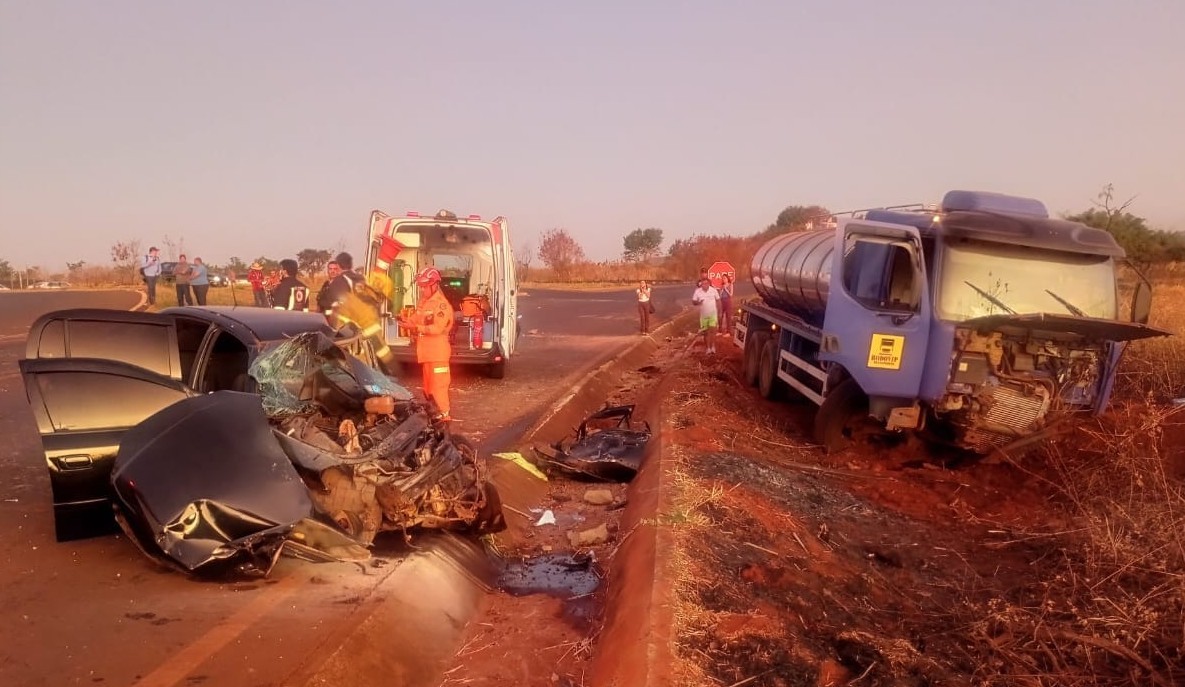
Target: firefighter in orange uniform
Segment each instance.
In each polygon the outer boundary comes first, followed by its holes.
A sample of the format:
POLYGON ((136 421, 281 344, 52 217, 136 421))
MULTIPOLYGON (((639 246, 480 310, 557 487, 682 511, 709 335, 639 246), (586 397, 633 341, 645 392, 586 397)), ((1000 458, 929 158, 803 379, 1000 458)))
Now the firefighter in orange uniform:
POLYGON ((441 419, 450 420, 449 386, 451 381, 449 362, 451 355, 450 333, 454 322, 453 308, 440 289, 441 275, 437 268, 430 266, 422 269, 415 278, 419 296, 415 311, 406 319, 400 318, 400 325, 406 327, 416 339, 417 361, 422 365, 424 392, 434 400, 441 413, 441 419))

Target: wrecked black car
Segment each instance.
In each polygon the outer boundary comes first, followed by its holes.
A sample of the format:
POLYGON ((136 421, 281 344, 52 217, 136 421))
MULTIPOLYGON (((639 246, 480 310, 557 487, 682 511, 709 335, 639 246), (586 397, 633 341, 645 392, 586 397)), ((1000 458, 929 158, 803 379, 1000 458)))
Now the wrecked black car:
POLYGON ((188 571, 233 569, 265 575, 285 546, 295 544, 305 556, 314 550, 328 558, 357 558, 359 554, 350 544, 369 545, 380 531, 398 531, 408 540, 413 529, 494 530, 502 526, 499 500, 472 445, 431 420, 433 410, 385 376, 344 352, 325 336, 312 331, 279 344, 257 358, 249 370, 258 387, 259 395, 222 391, 181 401, 154 415, 124 436, 112 475, 120 522, 148 553, 156 549, 188 571), (309 521, 330 523, 350 540, 321 533, 318 543, 309 542, 309 521))
POLYGON ((634 405, 606 406, 587 417, 576 430, 574 437, 543 447, 533 446, 537 461, 542 467, 560 472, 572 478, 589 481, 629 482, 636 476, 645 453, 645 448, 651 436, 651 428, 646 421, 637 426, 633 421, 634 405))
MULTIPOLYGON (((57 507, 64 446, 81 455, 105 457, 106 471, 89 470, 84 484, 110 515, 113 496, 120 525, 146 552, 194 573, 229 569, 265 575, 283 550, 310 558, 360 559, 379 531, 398 531, 407 539, 417 529, 491 530, 502 527, 499 500, 472 445, 431 420, 434 409, 383 374, 342 350, 319 323, 298 314, 254 309, 255 327, 238 331, 258 332, 262 321, 287 324, 283 336, 249 347, 215 373, 216 352, 237 347, 205 343, 197 347, 196 361, 176 352, 177 330, 155 313, 123 313, 113 318, 156 329, 160 346, 155 359, 143 351, 134 365, 125 347, 116 361, 86 356, 105 351, 98 341, 72 346, 73 340, 87 341, 88 327, 115 329, 103 311, 57 313, 63 350, 84 355, 21 361, 28 392, 42 431, 57 507), (69 432, 65 420, 72 403, 98 419, 89 424, 113 429, 69 432), (188 379, 233 379, 235 383, 195 388, 167 373, 180 357, 188 379), (122 380, 124 395, 95 395, 122 380), (95 472, 110 476, 105 489, 94 488, 95 472), (164 371, 140 367, 155 362, 164 371)), ((139 335, 150 340, 152 328, 123 333, 124 345, 139 335)), ((38 341, 53 341, 53 334, 35 326, 38 341)))

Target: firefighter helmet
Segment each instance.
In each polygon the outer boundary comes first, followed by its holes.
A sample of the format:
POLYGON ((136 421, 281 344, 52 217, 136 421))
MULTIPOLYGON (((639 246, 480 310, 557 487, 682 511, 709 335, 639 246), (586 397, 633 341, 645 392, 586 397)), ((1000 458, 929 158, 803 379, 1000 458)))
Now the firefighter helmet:
POLYGON ((441 280, 441 275, 438 269, 433 266, 424 267, 416 276, 415 281, 417 285, 425 286, 433 284, 439 284, 441 280))

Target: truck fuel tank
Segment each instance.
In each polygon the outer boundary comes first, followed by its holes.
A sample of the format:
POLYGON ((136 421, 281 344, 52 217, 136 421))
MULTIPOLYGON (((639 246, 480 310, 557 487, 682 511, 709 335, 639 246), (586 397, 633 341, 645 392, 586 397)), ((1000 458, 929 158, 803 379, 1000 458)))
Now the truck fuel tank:
POLYGON ((757 250, 751 262, 751 278, 758 295, 769 305, 792 313, 817 326, 822 326, 826 308, 831 276, 835 237, 835 229, 824 229, 811 231, 786 233, 771 239, 757 250))

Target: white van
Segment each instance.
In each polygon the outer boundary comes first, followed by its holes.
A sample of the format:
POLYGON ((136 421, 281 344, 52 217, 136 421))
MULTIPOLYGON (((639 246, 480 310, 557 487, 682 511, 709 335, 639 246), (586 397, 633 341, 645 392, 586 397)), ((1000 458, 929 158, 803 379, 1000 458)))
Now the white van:
POLYGON ((454 309, 455 326, 452 332, 452 364, 483 365, 491 378, 503 378, 507 361, 513 354, 518 333, 517 280, 507 221, 500 217, 488 222, 476 214, 461 218, 446 209, 426 218, 414 212, 395 217, 376 210, 371 213, 366 258, 367 275, 377 268, 386 272, 394 287, 384 309, 386 341, 398 362, 415 363, 415 340, 399 327, 397 317, 401 310, 414 309, 418 295, 413 278, 424 266, 435 266, 442 275, 441 288, 454 309), (398 250, 393 259, 383 251, 384 244, 390 246, 388 239, 396 241, 398 250))

